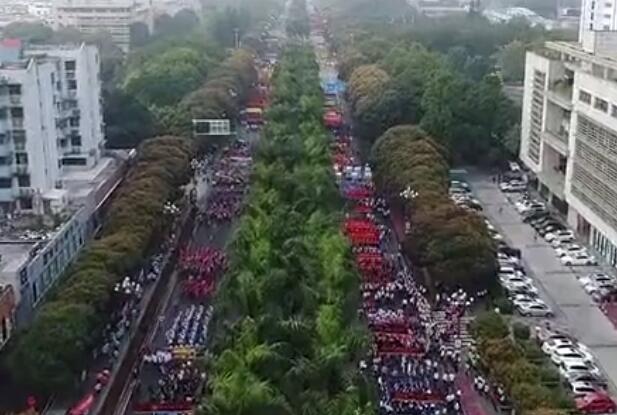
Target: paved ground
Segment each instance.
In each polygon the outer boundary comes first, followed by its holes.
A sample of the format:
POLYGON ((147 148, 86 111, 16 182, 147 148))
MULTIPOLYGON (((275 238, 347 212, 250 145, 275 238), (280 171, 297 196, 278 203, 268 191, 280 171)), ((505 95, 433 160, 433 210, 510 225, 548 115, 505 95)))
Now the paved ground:
POLYGON ((553 324, 566 330, 591 349, 601 367, 614 386, 617 385, 617 330, 582 288, 576 279, 577 275, 583 275, 600 270, 600 267, 566 267, 561 264, 549 244, 539 237, 534 237, 535 233, 531 226, 522 222, 521 218, 512 205, 500 191, 489 175, 473 171, 469 171, 468 180, 477 199, 481 201, 484 208, 484 213, 503 235, 506 241, 516 248, 521 249, 523 258, 528 274, 535 279, 543 297, 553 308, 556 315, 553 324))

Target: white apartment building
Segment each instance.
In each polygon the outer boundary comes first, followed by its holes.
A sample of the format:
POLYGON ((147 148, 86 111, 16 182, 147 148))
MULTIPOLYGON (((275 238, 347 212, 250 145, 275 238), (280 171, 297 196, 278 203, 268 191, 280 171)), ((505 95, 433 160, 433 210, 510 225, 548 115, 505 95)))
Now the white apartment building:
POLYGON ((581 15, 579 29, 579 38, 582 38, 584 32, 593 31, 608 31, 617 30, 617 3, 613 0, 583 0, 582 3, 581 15))
POLYGON ((130 41, 130 30, 131 24, 135 21, 136 5, 136 0, 53 0, 52 17, 53 25, 55 29, 62 27, 74 27, 84 33, 91 34, 103 31, 110 33, 116 44, 125 52, 129 51, 130 41))
POLYGON ((100 62, 97 47, 83 44, 75 46, 55 46, 31 48, 21 53, 21 58, 15 61, 0 63, 0 205, 4 212, 16 210, 41 213, 62 208, 68 201, 68 196, 61 190, 66 186, 62 177, 76 170, 89 170, 95 167, 99 161, 104 145, 103 123, 99 73, 100 62))
POLYGON ((606 23, 611 30, 595 30, 596 23, 590 21, 598 16, 588 11, 600 7, 608 7, 609 3, 584 0, 583 8, 588 16, 582 16, 579 42, 547 42, 542 49, 527 53, 522 119, 520 158, 532 172, 540 193, 556 208, 567 216, 568 224, 605 259, 612 265, 617 266, 617 34, 612 20, 606 23))

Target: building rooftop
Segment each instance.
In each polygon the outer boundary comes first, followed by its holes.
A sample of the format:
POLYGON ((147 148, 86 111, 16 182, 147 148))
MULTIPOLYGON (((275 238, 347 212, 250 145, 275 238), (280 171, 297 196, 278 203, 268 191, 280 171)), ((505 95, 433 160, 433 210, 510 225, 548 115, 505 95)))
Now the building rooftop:
POLYGON ((545 43, 545 48, 539 48, 537 52, 549 58, 554 58, 554 52, 559 52, 567 54, 578 59, 590 62, 617 70, 617 58, 605 55, 599 55, 584 50, 581 44, 577 42, 555 41, 551 41, 545 43))

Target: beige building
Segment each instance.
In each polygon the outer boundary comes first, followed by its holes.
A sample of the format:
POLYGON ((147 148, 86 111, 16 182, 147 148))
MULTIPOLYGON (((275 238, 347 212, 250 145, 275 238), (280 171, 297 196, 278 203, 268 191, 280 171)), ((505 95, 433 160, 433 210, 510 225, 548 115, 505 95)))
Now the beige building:
POLYGON ((54 28, 65 27, 74 27, 84 33, 91 34, 101 31, 105 31, 111 34, 116 44, 125 52, 129 51, 130 41, 130 28, 135 19, 137 5, 135 0, 54 0, 52 11, 52 20, 54 28))

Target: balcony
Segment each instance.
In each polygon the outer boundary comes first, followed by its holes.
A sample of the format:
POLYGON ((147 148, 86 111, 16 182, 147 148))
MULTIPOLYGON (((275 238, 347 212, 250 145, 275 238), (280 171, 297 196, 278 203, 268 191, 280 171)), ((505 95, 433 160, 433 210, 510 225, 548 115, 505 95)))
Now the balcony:
POLYGON ((565 176, 560 172, 556 169, 544 169, 537 174, 538 179, 541 183, 548 187, 549 190, 559 198, 563 200, 565 199, 565 176))
POLYGON ((32 197, 35 193, 35 189, 30 187, 20 187, 16 188, 13 188, 14 195, 17 197, 32 197))
POLYGON ((11 122, 12 120, 12 125, 13 129, 21 130, 24 129, 24 118, 18 117, 12 117, 11 122))
POLYGON ((20 105, 21 103, 21 95, 15 94, 9 94, 9 102, 13 105, 20 105))
POLYGON ((11 169, 13 174, 18 175, 24 175, 28 173, 29 172, 29 168, 27 164, 13 164, 11 169))
POLYGON ((565 133, 560 133, 548 130, 542 131, 542 139, 559 153, 564 156, 568 156, 568 135, 564 132, 565 133))
POLYGON ((570 111, 572 110, 572 105, 573 89, 571 85, 566 81, 559 80, 559 81, 554 82, 550 85, 546 95, 549 100, 563 108, 570 111))
POLYGON ((71 80, 75 79, 75 71, 68 71, 67 69, 66 74, 66 78, 69 80, 71 80))

